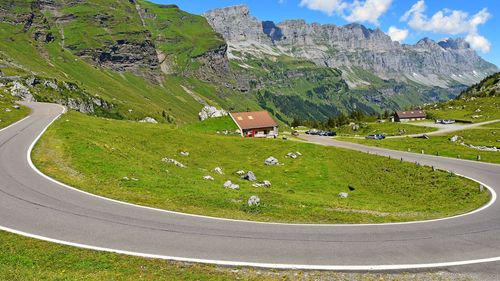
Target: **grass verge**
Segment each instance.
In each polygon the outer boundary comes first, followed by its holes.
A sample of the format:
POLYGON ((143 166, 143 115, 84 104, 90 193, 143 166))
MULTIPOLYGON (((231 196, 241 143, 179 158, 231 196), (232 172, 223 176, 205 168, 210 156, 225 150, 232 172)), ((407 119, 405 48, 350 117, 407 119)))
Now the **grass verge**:
POLYGON ((243 268, 236 268, 220 267, 209 265, 191 264, 134 257, 109 253, 86 250, 60 245, 23 237, 0 231, 0 280, 7 280, 163 280, 205 280, 209 281, 222 280, 261 280, 265 281, 278 280, 299 280, 303 281, 312 280, 364 280, 368 281, 383 280, 396 280, 400 281, 413 280, 472 280, 471 276, 443 272, 411 274, 407 273, 392 274, 362 273, 344 273, 319 271, 286 271, 243 268))
POLYGON ((20 107, 19 109, 12 107, 15 105, 14 101, 11 97, 4 95, 0 95, 0 129, 8 126, 16 122, 25 117, 29 114, 30 110, 25 107, 20 107))
POLYGON ((159 124, 144 124, 127 121, 106 120, 71 112, 57 121, 45 134, 35 148, 33 158, 36 165, 46 174, 88 192, 143 205, 190 213, 230 218, 264 221, 320 223, 374 223, 428 219, 448 216, 470 211, 486 203, 490 197, 487 193, 479 193, 477 183, 439 171, 433 172, 428 168, 357 152, 282 140, 252 139, 203 133, 196 129, 179 129, 159 124), (239 170, 253 171, 259 180, 270 180, 272 188, 257 188, 234 173, 239 170), (246 201, 253 195, 258 195, 261 200, 261 206, 249 208, 246 201), (182 168, 160 161, 165 157, 174 158, 188 167, 182 168), (265 166, 263 161, 270 156, 278 158, 282 164, 278 166, 265 166), (223 182, 230 180, 242 186, 240 190, 231 190, 223 187, 223 182), (286 158, 286 153, 299 151, 304 155, 296 159, 286 158), (349 198, 343 200, 337 195, 341 192, 350 192, 349 198), (214 167, 222 167, 225 174, 219 175, 214 172, 214 167), (205 175, 214 176, 214 181, 202 180, 205 175), (184 151, 191 153, 188 157, 179 155, 184 151), (355 191, 349 191, 348 186, 354 187, 355 191))

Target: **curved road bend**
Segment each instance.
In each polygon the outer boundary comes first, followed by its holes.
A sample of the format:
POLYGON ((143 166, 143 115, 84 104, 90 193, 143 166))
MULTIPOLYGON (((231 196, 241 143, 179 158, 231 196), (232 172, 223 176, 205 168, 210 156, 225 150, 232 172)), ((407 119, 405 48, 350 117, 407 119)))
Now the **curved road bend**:
MULTIPOLYGON (((296 225, 256 223, 217 219, 149 209, 111 201, 74 190, 56 183, 40 175, 31 168, 26 156, 31 145, 37 137, 62 111, 60 106, 49 104, 29 103, 33 111, 30 117, 0 132, 0 226, 5 230, 21 232, 39 238, 77 246, 153 257, 234 265, 236 264, 286 268, 355 270, 411 268, 434 266, 440 263, 500 257, 500 204, 496 203, 483 211, 462 217, 423 223, 380 225, 296 225)), ((500 166, 474 162, 420 155, 336 142, 332 140, 311 138, 312 142, 343 147, 391 156, 451 170, 484 182, 496 190, 500 190, 500 166)))

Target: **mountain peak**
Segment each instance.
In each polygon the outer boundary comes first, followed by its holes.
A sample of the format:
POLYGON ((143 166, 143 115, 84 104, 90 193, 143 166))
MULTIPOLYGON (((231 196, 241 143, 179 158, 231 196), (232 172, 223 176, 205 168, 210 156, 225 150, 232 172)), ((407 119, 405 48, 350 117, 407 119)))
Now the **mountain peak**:
POLYGON ((440 40, 438 43, 440 46, 446 49, 451 49, 455 50, 464 49, 469 49, 471 48, 469 43, 464 40, 466 39, 460 38, 455 38, 457 39, 450 38, 447 38, 440 40))

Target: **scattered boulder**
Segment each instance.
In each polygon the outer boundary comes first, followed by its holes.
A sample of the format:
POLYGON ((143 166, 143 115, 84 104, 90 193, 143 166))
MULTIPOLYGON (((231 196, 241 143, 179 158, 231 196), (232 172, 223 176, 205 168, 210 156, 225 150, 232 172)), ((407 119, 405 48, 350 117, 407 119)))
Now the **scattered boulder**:
POLYGON ((223 175, 224 173, 221 167, 216 167, 214 170, 214 172, 218 174, 223 175))
POLYGON ((302 156, 302 153, 301 153, 297 151, 294 153, 298 156, 302 156))
POLYGON ((18 105, 13 105, 12 107, 15 109, 19 110, 20 108, 20 106, 18 105))
POLYGON ((146 117, 140 121, 138 122, 143 123, 147 123, 156 124, 158 123, 154 118, 150 117, 146 117))
POLYGON ((248 206, 256 206, 260 205, 260 199, 259 197, 254 195, 250 197, 247 203, 248 203, 248 206))
POLYGON ((131 180, 129 178, 129 177, 126 176, 122 178, 122 180, 127 181, 131 180))
POLYGON ((180 154, 182 156, 187 157, 191 154, 189 152, 181 151, 180 154))
POLYGON ((178 161, 174 159, 168 158, 163 158, 162 161, 163 162, 170 164, 173 164, 178 167, 183 168, 188 168, 185 165, 178 161))
POLYGON ((255 183, 251 186, 259 188, 261 187, 270 188, 271 186, 271 182, 267 180, 261 182, 255 183))
POLYGON ((245 174, 246 172, 244 170, 240 170, 235 173, 240 176, 246 175, 245 174))
POLYGON ((242 176, 243 179, 250 181, 256 181, 257 179, 255 175, 252 171, 248 171, 245 175, 242 176))
POLYGON ((292 152, 291 152, 286 155, 286 156, 293 159, 297 159, 299 157, 296 153, 292 152))
POLYGON ((209 181, 214 181, 215 180, 212 176, 208 175, 206 176, 204 176, 203 179, 209 181))
POLYGON ((228 114, 225 110, 221 109, 219 111, 216 107, 206 105, 208 106, 204 106, 200 112, 198 114, 201 121, 203 121, 210 118, 214 118, 218 117, 227 116, 228 114))
POLYGON ((459 140, 459 136, 455 135, 454 136, 449 139, 449 140, 453 142, 457 142, 459 140))
POLYGON ((339 197, 343 199, 348 198, 349 194, 346 192, 340 192, 338 195, 339 197))
POLYGON ((475 113, 480 113, 481 112, 481 108, 480 110, 479 108, 475 110, 475 113))
POLYGON ((6 107, 5 112, 8 112, 6 113, 13 111, 11 109, 7 108, 6 107))
POLYGON ((19 82, 14 80, 13 85, 10 90, 12 96, 19 97, 25 101, 35 101, 35 100, 32 94, 28 88, 19 82))
POLYGON ((233 182, 229 180, 224 183, 224 187, 227 188, 231 189, 236 190, 240 189, 240 186, 237 184, 231 183, 233 182))
POLYGON ((277 158, 270 156, 272 157, 270 157, 265 160, 265 164, 269 166, 278 165, 279 163, 278 159, 275 159, 277 158))

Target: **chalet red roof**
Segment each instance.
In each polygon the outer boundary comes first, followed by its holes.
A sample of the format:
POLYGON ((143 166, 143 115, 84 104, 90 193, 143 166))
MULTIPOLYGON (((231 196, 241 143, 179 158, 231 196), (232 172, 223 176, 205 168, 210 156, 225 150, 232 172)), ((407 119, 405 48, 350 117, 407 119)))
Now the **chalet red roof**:
POLYGON ((410 111, 405 111, 397 112, 396 115, 400 118, 424 118, 427 116, 425 112, 421 110, 412 110, 410 111))
POLYGON ((258 112, 236 112, 230 113, 230 115, 240 128, 244 130, 247 129, 254 129, 274 127, 278 126, 277 122, 273 119, 267 111, 260 111, 258 112))

